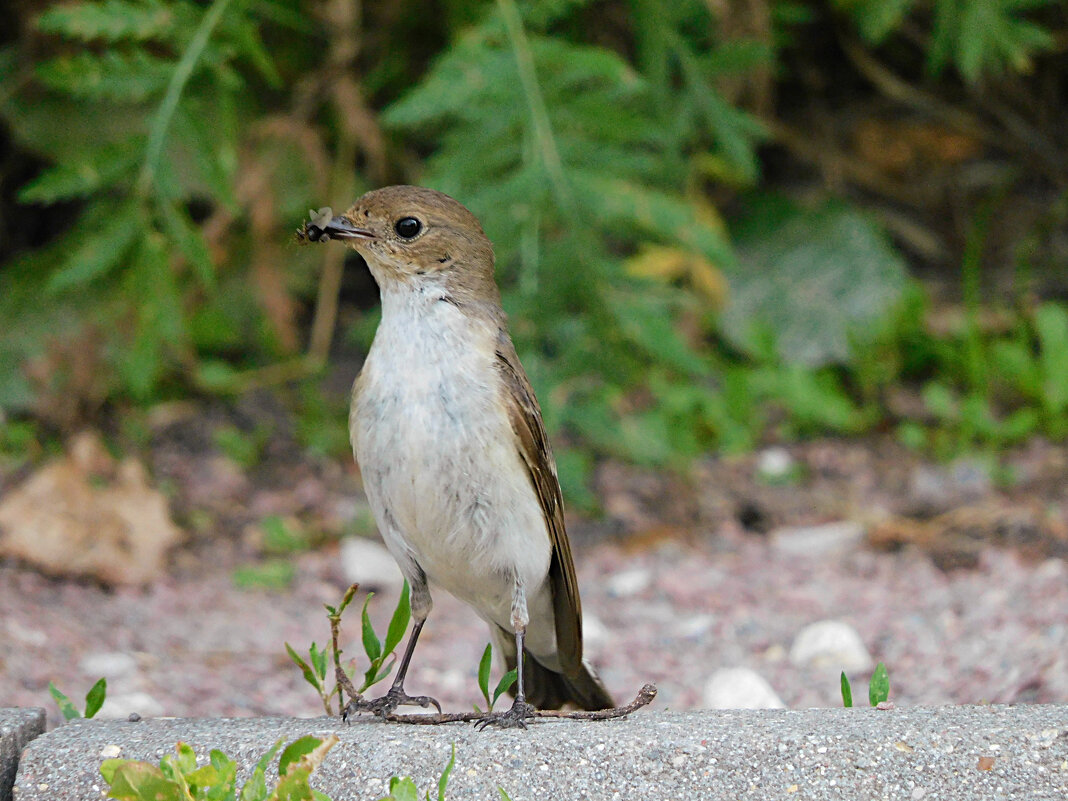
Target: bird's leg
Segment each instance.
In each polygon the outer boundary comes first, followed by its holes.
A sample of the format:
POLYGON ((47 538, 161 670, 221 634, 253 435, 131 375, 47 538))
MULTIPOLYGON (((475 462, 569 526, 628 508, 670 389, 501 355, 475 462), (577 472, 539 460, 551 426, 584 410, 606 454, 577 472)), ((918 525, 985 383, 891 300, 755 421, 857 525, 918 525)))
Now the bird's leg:
POLYGON ((490 712, 480 719, 475 726, 480 730, 492 725, 504 728, 526 728, 525 719, 533 717, 536 710, 534 706, 526 702, 524 683, 524 650, 525 630, 528 620, 525 592, 522 585, 517 578, 513 597, 512 616, 517 654, 517 692, 512 706, 507 712, 490 712))
POLYGON ((350 700, 343 714, 346 718, 354 712, 369 711, 380 717, 386 718, 400 705, 435 706, 439 714, 443 711, 438 701, 430 696, 410 696, 403 690, 403 685, 417 641, 430 610, 431 602, 424 575, 421 581, 411 581, 412 611, 416 621, 402 657, 394 680, 388 692, 382 697, 371 700, 359 697, 350 700))

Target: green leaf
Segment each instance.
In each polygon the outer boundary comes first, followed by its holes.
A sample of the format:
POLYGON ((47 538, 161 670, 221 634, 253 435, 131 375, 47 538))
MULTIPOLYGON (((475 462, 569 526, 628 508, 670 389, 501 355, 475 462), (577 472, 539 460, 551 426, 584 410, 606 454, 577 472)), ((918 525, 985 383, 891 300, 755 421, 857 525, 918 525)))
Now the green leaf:
POLYGON ((1052 415, 1063 414, 1068 408, 1068 310, 1063 306, 1053 303, 1045 303, 1035 311, 1035 323, 1040 349, 1040 361, 1043 380, 1043 405, 1048 413, 1052 415))
POLYGON ((309 653, 312 663, 317 673, 320 678, 325 678, 327 669, 328 658, 329 654, 325 649, 319 649, 315 642, 310 645, 309 653))
POLYGON ((142 761, 125 760, 119 765, 109 766, 109 771, 112 775, 108 797, 122 801, 188 801, 188 797, 183 798, 184 794, 179 784, 167 778, 159 768, 142 761))
POLYGON ((85 698, 85 718, 93 718, 100 709, 105 701, 106 695, 107 683, 105 678, 100 678, 92 687, 88 692, 85 698))
POLYGON ((849 680, 845 672, 842 670, 840 678, 841 692, 844 708, 852 708, 853 702, 851 687, 849 680))
POLYGON ((99 2, 72 3, 56 6, 45 11, 36 21, 36 28, 43 33, 57 34, 69 39, 100 40, 114 42, 126 39, 140 41, 156 38, 169 33, 174 23, 174 17, 170 9, 157 2, 128 2, 124 0, 103 0, 99 2))
POLYGON ((298 762, 304 757, 311 753, 323 743, 323 738, 308 735, 295 740, 282 751, 279 761, 279 775, 284 776, 289 770, 290 766, 298 762))
POLYGON ((125 177, 131 177, 139 159, 139 140, 135 140, 105 145, 95 149, 87 148, 78 160, 69 160, 45 170, 19 190, 18 197, 20 203, 54 204, 58 201, 84 197, 100 190, 122 182, 125 177))
POLYGON ((268 749, 264 753, 257 762, 254 770, 258 770, 266 775, 267 769, 278 750, 282 747, 283 740, 276 740, 272 746, 268 749))
POLYGON ((402 587, 402 591, 388 627, 383 650, 384 654, 392 653, 400 643, 408 626, 410 619, 410 590, 406 579, 402 587))
POLYGON ((191 220, 187 211, 178 204, 168 204, 160 215, 165 233, 186 259, 200 283, 206 288, 213 288, 215 284, 215 267, 201 232, 191 220))
POLYGON ((892 33, 898 29, 906 16, 915 4, 915 0, 835 0, 835 5, 850 13, 862 36, 870 44, 877 45, 881 43, 892 33))
POLYGON ((83 285, 106 274, 121 263, 136 240, 144 234, 142 218, 133 204, 126 204, 115 209, 99 229, 77 244, 48 282, 47 291, 55 293, 83 285))
MULTIPOLYGON (((319 692, 323 689, 316 671, 313 671, 312 667, 286 642, 285 647, 291 659, 300 669, 305 680, 319 692)), ((314 648, 314 642, 312 647, 314 648)))
POLYGON ((174 68, 173 62, 157 58, 140 49, 125 52, 110 49, 98 54, 82 51, 58 57, 38 64, 36 70, 37 78, 48 87, 77 97, 93 100, 111 100, 132 104, 140 102, 164 89, 174 68))
POLYGON ((382 644, 375 632, 368 613, 368 602, 374 597, 374 593, 369 593, 366 597, 362 612, 362 640, 364 649, 368 658, 373 662, 379 659, 382 654, 382 644))
POLYGON ((450 775, 455 765, 456 757, 456 751, 455 744, 453 742, 450 759, 440 777, 438 783, 438 801, 445 801, 445 795, 450 775))
POLYGON ((179 741, 176 745, 176 758, 175 762, 179 770, 184 774, 189 774, 196 770, 196 754, 194 749, 186 743, 179 741))
POLYGON ((869 685, 869 703, 873 707, 888 700, 890 691, 890 686, 887 669, 881 661, 876 667, 871 678, 869 685))
POLYGON ((81 713, 77 709, 71 701, 68 696, 61 692, 51 680, 48 686, 49 692, 66 721, 81 717, 81 713))
POLYGON ((418 794, 418 789, 413 780, 409 777, 397 777, 395 776, 390 778, 389 795, 378 801, 419 801, 418 794))
POLYGON ((486 702, 488 711, 492 710, 492 703, 490 698, 488 686, 492 660, 492 645, 488 642, 479 662, 477 678, 479 687, 486 702))
POLYGON ((518 675, 517 669, 513 668, 504 674, 499 681, 494 691, 490 708, 495 705, 500 696, 507 691, 517 681, 518 675))

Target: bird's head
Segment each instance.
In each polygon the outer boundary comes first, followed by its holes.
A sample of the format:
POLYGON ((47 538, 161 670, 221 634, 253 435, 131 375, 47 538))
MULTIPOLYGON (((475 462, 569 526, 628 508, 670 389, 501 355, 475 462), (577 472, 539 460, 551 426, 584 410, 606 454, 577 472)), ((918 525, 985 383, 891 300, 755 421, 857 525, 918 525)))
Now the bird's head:
POLYGON ((484 290, 487 282, 493 286, 492 294, 497 294, 493 278, 493 248, 476 217, 456 200, 438 191, 415 186, 390 186, 364 194, 343 214, 334 217, 325 209, 299 232, 302 238, 317 240, 333 239, 345 242, 362 254, 380 287, 424 281, 435 281, 456 290, 484 290))

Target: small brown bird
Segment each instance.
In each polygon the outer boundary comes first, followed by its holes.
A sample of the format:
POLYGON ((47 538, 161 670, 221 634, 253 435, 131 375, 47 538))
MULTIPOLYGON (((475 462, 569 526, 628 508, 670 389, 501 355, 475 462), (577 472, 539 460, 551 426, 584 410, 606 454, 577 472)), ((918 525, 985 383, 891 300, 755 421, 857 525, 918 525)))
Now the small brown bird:
POLYGON ((301 231, 307 239, 343 239, 364 257, 381 291, 382 318, 363 368, 353 387, 349 430, 369 501, 385 542, 410 585, 414 626, 391 689, 382 699, 357 701, 355 707, 385 716, 400 704, 439 705, 433 698, 408 696, 402 687, 415 645, 432 606, 428 580, 469 604, 489 624, 492 637, 509 669, 519 666, 515 701, 510 710, 485 716, 482 725, 523 726, 535 708, 557 708, 569 702, 589 711, 613 707, 611 696, 583 657, 581 606, 555 465, 536 398, 509 336, 494 273, 494 252, 477 219, 459 202, 440 192, 412 186, 392 186, 365 194, 345 214, 332 218, 325 209, 301 231))

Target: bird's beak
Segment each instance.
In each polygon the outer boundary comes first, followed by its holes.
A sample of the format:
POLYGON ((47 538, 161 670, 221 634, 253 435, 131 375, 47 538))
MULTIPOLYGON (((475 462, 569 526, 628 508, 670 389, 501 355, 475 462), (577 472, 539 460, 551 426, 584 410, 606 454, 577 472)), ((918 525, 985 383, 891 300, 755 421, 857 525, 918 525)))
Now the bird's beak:
POLYGON ((348 218, 341 216, 335 216, 322 229, 323 234, 327 235, 333 239, 374 239, 375 235, 371 231, 357 227, 348 218))
POLYGON ((359 228, 345 216, 334 216, 332 210, 327 206, 317 211, 313 210, 309 211, 310 220, 303 225, 297 232, 297 237, 299 241, 325 242, 334 239, 348 240, 357 239, 374 239, 375 235, 369 230, 359 228))

